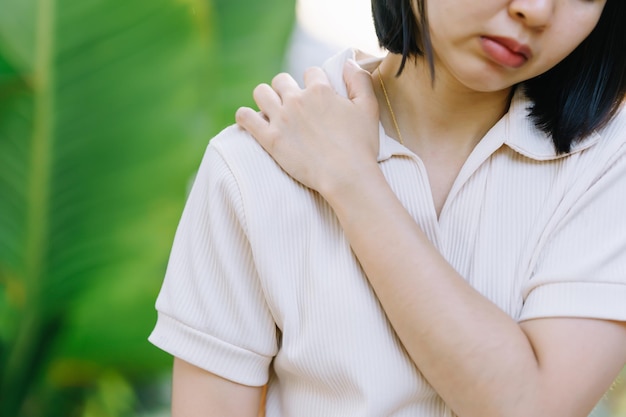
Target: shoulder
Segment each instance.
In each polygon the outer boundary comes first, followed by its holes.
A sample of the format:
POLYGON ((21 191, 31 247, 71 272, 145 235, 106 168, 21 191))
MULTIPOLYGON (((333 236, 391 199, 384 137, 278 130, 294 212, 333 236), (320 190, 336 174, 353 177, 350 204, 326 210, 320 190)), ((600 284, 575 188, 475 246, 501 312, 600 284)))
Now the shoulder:
POLYGON ((312 198, 312 191, 295 180, 286 173, 257 142, 249 133, 236 125, 232 125, 222 131, 210 141, 198 175, 214 176, 219 183, 226 184, 238 194, 249 217, 263 217, 276 210, 276 205, 284 204, 292 209, 300 205, 312 198))
POLYGON ((225 128, 209 141, 207 150, 227 155, 236 154, 251 154, 260 155, 265 154, 263 149, 249 133, 235 124, 233 124, 225 128))
POLYGON ((626 141, 626 101, 624 101, 616 113, 604 127, 597 132, 602 138, 603 141, 614 141, 623 145, 626 141))
POLYGON ((248 132, 236 125, 230 125, 210 140, 206 152, 201 169, 213 170, 214 165, 222 165, 222 169, 228 171, 228 175, 233 177, 241 187, 251 186, 256 187, 265 185, 269 188, 278 186, 281 182, 294 182, 248 132))
MULTIPOLYGON (((597 148, 595 154, 598 156, 603 156, 602 160, 606 161, 605 165, 607 169, 619 169, 624 170, 626 166, 626 102, 625 102, 607 124, 597 131, 598 140, 594 147, 597 148)), ((626 182, 626 176, 622 179, 626 182)))
POLYGON ((326 73, 330 82, 333 87, 340 95, 347 96, 347 89, 343 75, 344 65, 349 60, 355 60, 359 66, 366 71, 371 72, 377 68, 383 58, 371 55, 356 49, 348 48, 325 61, 322 67, 326 73))

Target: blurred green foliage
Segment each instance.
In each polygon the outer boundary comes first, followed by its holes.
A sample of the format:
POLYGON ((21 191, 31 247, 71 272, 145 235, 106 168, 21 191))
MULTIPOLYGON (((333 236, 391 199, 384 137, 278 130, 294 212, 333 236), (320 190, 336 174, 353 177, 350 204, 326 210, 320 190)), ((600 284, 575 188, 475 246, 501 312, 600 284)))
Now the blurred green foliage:
POLYGON ((241 104, 250 105, 252 87, 281 69, 283 53, 293 20, 294 0, 131 0, 123 3, 110 0, 0 0, 0 417, 63 416, 106 417, 135 415, 157 402, 159 377, 170 368, 171 358, 145 341, 156 319, 153 306, 163 276, 169 250, 190 181, 210 137, 233 120, 234 109, 241 104))
POLYGON ((612 417, 626 417, 626 369, 625 367, 620 376, 615 383, 607 395, 605 401, 607 402, 608 414, 612 417))

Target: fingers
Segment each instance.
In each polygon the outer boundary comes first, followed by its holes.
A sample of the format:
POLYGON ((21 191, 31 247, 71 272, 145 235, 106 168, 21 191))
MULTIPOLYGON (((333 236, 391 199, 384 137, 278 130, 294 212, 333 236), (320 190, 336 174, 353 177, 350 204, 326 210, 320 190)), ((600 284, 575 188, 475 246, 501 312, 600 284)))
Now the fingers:
MULTIPOLYGON (((236 113, 236 121, 239 126, 256 136, 264 135, 276 121, 285 120, 285 113, 293 113, 295 108, 304 113, 306 108, 317 111, 321 108, 319 103, 328 103, 330 91, 334 97, 335 92, 325 71, 319 67, 311 67, 304 72, 304 91, 288 73, 277 74, 273 79, 271 85, 265 84, 260 84, 253 90, 253 97, 261 112, 256 112, 250 108, 242 107, 236 113)), ((344 75, 350 99, 354 102, 360 101, 364 105, 377 111, 377 103, 369 73, 358 66, 354 61, 350 60, 344 67, 344 75)))
POLYGON ((236 111, 235 118, 238 125, 255 137, 263 137, 263 133, 269 129, 269 121, 264 117, 263 113, 257 112, 250 108, 246 107, 241 107, 236 111))
POLYGON ((310 87, 314 85, 319 84, 323 85, 330 86, 330 82, 327 75, 322 68, 318 67, 310 67, 305 71, 303 76, 305 87, 310 87))
POLYGON ((272 85, 265 84, 261 84, 256 87, 253 93, 253 97, 259 108, 269 120, 280 112, 285 101, 289 97, 296 96, 301 90, 299 86, 293 78, 288 73, 282 73, 275 76, 272 81, 272 85))
POLYGON ((358 101, 367 102, 376 101, 376 98, 372 84, 371 74, 368 72, 360 68, 356 62, 352 60, 348 60, 344 66, 344 78, 347 88, 348 95, 351 100, 356 102, 358 101))
POLYGON ((265 84, 260 84, 253 90, 253 97, 256 103, 259 108, 266 116, 271 118, 272 115, 280 109, 282 103, 280 98, 276 92, 269 85, 265 84))
POLYGON ((281 99, 291 94, 295 94, 301 90, 299 86, 292 76, 286 73, 280 73, 273 78, 272 83, 272 87, 281 99))

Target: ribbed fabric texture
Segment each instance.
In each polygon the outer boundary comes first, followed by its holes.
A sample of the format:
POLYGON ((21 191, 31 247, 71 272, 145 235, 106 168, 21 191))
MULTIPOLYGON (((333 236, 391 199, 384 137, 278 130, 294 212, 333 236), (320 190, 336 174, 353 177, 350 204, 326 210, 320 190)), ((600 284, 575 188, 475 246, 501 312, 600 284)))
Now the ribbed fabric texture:
MULTIPOLYGON (((317 416, 428 417, 453 415, 411 362, 392 330, 331 209, 320 196, 290 179, 250 137, 237 127, 229 127, 211 141, 179 225, 163 287, 157 301, 158 321, 150 339, 158 347, 223 377, 247 385, 262 385, 270 378, 267 417, 317 416)), ((516 320, 558 316, 626 320, 626 114, 623 110, 608 128, 576 145, 570 154, 556 157, 549 141, 526 118, 528 103, 520 93, 514 98, 510 111, 483 138, 462 169, 439 217, 435 215, 426 170, 417 156, 381 132, 379 164, 395 193, 441 253, 468 282, 516 320)), ((338 91, 346 94, 342 81, 342 62, 355 56, 349 50, 328 63, 326 69, 338 91)))

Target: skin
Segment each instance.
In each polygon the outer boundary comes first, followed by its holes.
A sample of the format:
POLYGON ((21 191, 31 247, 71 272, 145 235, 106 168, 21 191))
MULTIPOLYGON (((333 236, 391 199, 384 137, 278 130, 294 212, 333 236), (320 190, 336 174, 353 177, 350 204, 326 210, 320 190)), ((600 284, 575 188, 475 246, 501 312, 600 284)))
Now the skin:
POLYGON ((172 417, 188 417, 201 416, 206 417, 251 416, 259 417, 263 415, 259 410, 263 392, 261 387, 254 387, 246 386, 232 382, 175 357, 173 371, 172 410, 172 417))
MULTIPOLYGON (((284 73, 273 79, 272 86, 260 85, 253 94, 262 114, 244 107, 237 112, 237 123, 250 132, 290 176, 322 194, 334 210, 389 319, 416 366, 459 417, 542 416, 586 417, 626 363, 626 323, 576 318, 546 318, 517 323, 469 285, 435 249, 392 192, 376 163, 379 117, 390 137, 394 130, 382 95, 371 75, 348 62, 344 74, 349 94, 347 99, 336 95, 321 69, 308 70, 303 91, 284 73)), ((436 0, 428 5, 435 57, 436 80, 433 88, 424 61, 412 62, 398 79, 393 76, 401 58, 389 54, 380 66, 406 145, 423 159, 430 179, 435 208, 439 214, 458 171, 477 142, 507 109, 511 86, 548 70, 577 46, 595 26, 605 2, 598 0, 495 0, 479 2, 468 0, 436 0), (495 62, 480 48, 480 36, 508 36, 532 47, 532 57, 520 68, 505 67, 495 62)), ((175 369, 173 405, 181 416, 255 416, 259 389, 246 389, 189 365, 175 369), (231 404, 215 406, 226 396, 238 399, 231 404)))

